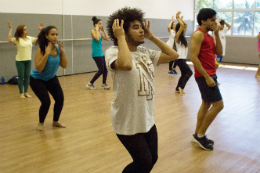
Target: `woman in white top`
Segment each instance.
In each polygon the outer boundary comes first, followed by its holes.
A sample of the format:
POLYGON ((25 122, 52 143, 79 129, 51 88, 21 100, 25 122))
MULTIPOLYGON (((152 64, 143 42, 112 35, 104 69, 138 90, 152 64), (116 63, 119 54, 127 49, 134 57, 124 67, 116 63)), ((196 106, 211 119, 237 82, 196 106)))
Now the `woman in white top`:
MULTIPOLYGON (((12 37, 12 23, 8 22, 9 31, 8 36, 8 41, 16 45, 17 49, 16 61, 16 65, 18 73, 18 86, 20 94, 20 98, 31 97, 27 92, 29 83, 31 68, 31 59, 32 47, 32 43, 35 43, 37 40, 37 38, 28 36, 28 31, 26 26, 24 25, 19 25, 16 30, 15 35, 16 36, 12 37)), ((42 30, 43 26, 42 22, 38 27, 40 32, 42 30)))
MULTIPOLYGON (((169 37, 168 41, 165 43, 167 44, 175 50, 177 49, 173 47, 176 45, 174 44, 175 36, 175 31, 176 23, 172 21, 174 21, 174 17, 172 17, 172 19, 167 28, 168 29, 169 37)), ((169 64, 169 69, 168 74, 175 75, 177 75, 177 72, 175 71, 176 63, 175 65, 174 61, 170 61, 169 64), (174 62, 174 66, 173 64, 174 62)))
POLYGON ((188 46, 187 41, 185 37, 185 33, 187 28, 187 23, 183 20, 183 16, 180 18, 181 11, 176 14, 176 18, 179 23, 176 26, 175 32, 176 32, 175 38, 176 40, 176 46, 177 52, 179 55, 179 57, 175 62, 176 65, 179 66, 181 72, 181 76, 179 79, 176 89, 175 93, 179 93, 183 96, 185 94, 183 91, 186 84, 189 79, 192 75, 193 73, 190 68, 186 62, 186 60, 188 52, 188 46))

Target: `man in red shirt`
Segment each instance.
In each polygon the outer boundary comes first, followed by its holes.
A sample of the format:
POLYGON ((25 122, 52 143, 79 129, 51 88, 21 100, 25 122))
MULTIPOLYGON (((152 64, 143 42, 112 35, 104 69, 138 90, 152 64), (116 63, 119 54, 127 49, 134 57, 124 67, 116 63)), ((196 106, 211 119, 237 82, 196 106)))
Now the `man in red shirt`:
POLYGON ((219 32, 219 27, 216 22, 216 13, 213 9, 205 8, 200 10, 197 17, 197 21, 200 26, 194 33, 191 38, 191 61, 193 62, 195 71, 195 79, 201 92, 202 102, 201 106, 198 112, 197 119, 197 123, 195 133, 192 138, 192 141, 198 143, 202 149, 209 150, 213 150, 214 141, 208 139, 205 135, 206 131, 217 115, 223 108, 223 104, 222 97, 217 84, 217 80, 215 62, 215 54, 220 57, 222 54, 222 47, 218 32, 219 32), (207 33, 210 31, 214 31, 215 36, 216 40, 216 45, 213 38, 207 33))

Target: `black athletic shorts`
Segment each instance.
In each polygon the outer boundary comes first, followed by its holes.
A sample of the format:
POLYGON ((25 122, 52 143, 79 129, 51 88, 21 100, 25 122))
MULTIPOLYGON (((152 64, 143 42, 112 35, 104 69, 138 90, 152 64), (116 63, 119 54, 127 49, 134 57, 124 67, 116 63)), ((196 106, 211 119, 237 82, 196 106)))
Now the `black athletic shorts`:
POLYGON ((218 87, 217 76, 215 75, 210 75, 210 77, 212 77, 216 84, 214 87, 209 87, 206 82, 205 78, 203 76, 201 77, 195 77, 195 79, 197 83, 201 94, 202 100, 204 100, 204 102, 216 102, 222 100, 222 97, 220 91, 218 87))

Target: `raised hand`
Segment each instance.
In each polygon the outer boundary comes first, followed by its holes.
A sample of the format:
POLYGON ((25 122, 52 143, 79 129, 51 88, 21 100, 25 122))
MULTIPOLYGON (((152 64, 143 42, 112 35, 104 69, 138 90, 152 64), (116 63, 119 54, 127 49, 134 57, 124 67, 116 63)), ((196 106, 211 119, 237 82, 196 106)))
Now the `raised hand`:
POLYGON ((99 27, 98 24, 95 24, 95 30, 99 31, 99 27))
POLYGON ((38 29, 41 31, 43 28, 43 23, 41 23, 38 25, 38 29))
POLYGON ((150 21, 146 22, 146 19, 144 19, 144 29, 143 27, 144 31, 144 37, 148 39, 152 36, 153 36, 153 35, 150 30, 150 21))
POLYGON ((9 29, 12 29, 12 22, 8 21, 8 25, 9 29))
POLYGON ((59 41, 57 41, 58 46, 61 52, 63 51, 63 42, 59 41))
POLYGON ((174 16, 172 16, 172 20, 170 21, 174 21, 174 16))
POLYGON ((215 22, 214 22, 210 24, 210 29, 211 27, 212 31, 217 32, 219 31, 219 25, 215 22))
POLYGON ((182 21, 183 20, 183 16, 181 16, 182 21))
POLYGON ((180 18, 180 16, 181 12, 179 10, 176 14, 176 19, 179 18, 180 18))
POLYGON ((217 23, 220 23, 221 19, 219 18, 217 18, 217 23))
POLYGON ((50 42, 49 41, 47 48, 45 45, 45 54, 49 55, 51 52, 51 51, 53 44, 50 42))
POLYGON ((104 31, 104 27, 102 26, 99 28, 103 31, 104 31))
POLYGON ((121 24, 119 27, 119 19, 115 19, 112 27, 114 35, 117 39, 121 36, 125 36, 125 32, 123 28, 124 20, 121 20, 121 24))

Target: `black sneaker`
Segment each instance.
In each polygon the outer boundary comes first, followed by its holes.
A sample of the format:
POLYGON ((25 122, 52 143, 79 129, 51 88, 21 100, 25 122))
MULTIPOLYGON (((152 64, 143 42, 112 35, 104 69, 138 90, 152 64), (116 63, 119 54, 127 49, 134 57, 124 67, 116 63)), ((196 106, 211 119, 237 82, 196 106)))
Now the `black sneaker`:
POLYGON ((213 146, 209 143, 209 140, 205 137, 207 136, 205 136, 201 138, 198 137, 196 133, 194 136, 193 134, 193 141, 200 145, 201 148, 205 150, 213 150, 213 146))
MULTIPOLYGON (((208 141, 210 145, 214 145, 214 141, 210 139, 209 140, 206 136, 206 138, 208 141)), ((194 137, 195 139, 195 135, 198 136, 196 135, 198 134, 193 134, 193 138, 192 138, 191 142, 195 142, 194 137)))

